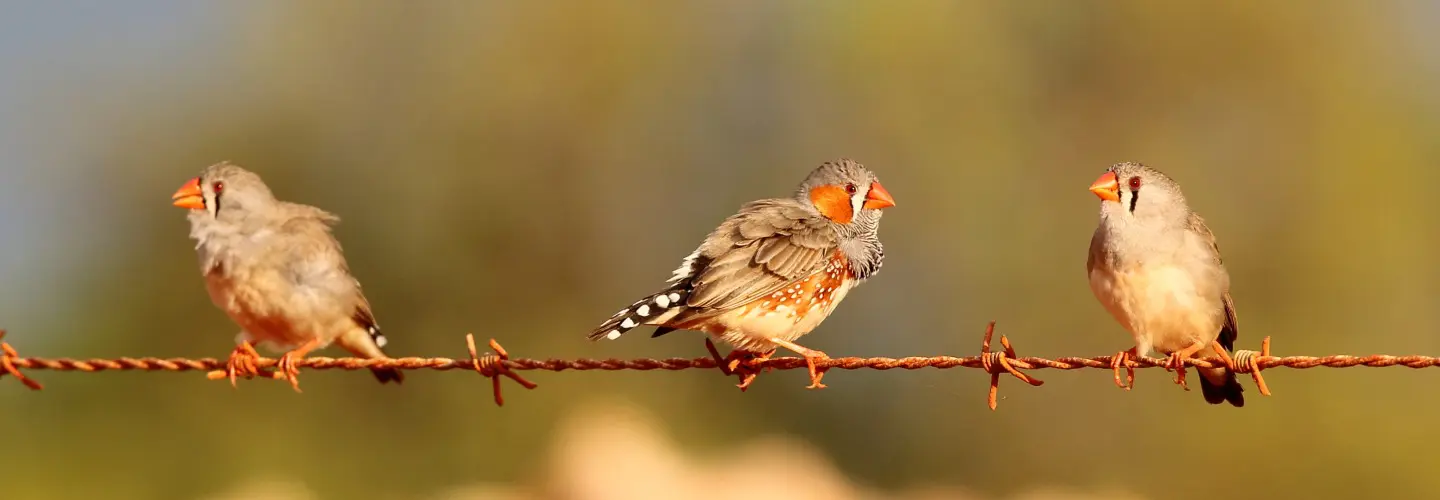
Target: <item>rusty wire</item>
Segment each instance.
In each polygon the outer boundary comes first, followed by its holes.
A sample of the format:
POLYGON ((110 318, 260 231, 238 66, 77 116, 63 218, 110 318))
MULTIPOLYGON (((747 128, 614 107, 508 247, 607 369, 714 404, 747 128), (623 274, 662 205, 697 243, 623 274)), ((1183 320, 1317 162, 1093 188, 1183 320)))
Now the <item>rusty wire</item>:
MULTIPOLYGON (((504 375, 529 390, 538 386, 515 371, 587 371, 720 369, 724 363, 717 357, 647 359, 545 359, 513 358, 493 339, 488 342, 493 354, 478 355, 472 334, 466 336, 469 358, 413 357, 382 359, 307 357, 295 361, 295 367, 315 370, 336 369, 349 371, 376 368, 398 368, 404 370, 469 370, 491 379, 496 405, 503 405, 500 377, 504 375)), ((833 369, 913 370, 925 368, 979 368, 991 375, 987 403, 992 410, 996 408, 998 385, 1001 375, 1008 374, 1034 387, 1044 384, 1023 370, 1111 369, 1112 356, 1043 358, 1017 355, 1009 340, 1003 334, 1000 339, 1002 350, 994 351, 991 346, 995 323, 988 323, 980 355, 965 357, 943 356, 891 358, 887 357, 841 357, 816 362, 821 371, 833 369)), ((42 385, 25 375, 20 369, 89 372, 120 371, 205 371, 211 379, 242 377, 285 378, 274 370, 280 360, 255 356, 237 364, 213 358, 143 358, 84 359, 21 357, 3 338, 6 332, 0 329, 0 378, 10 374, 35 391, 42 385)), ((1341 368, 1362 366, 1424 368, 1440 366, 1440 357, 1379 355, 1271 356, 1269 337, 1265 337, 1260 351, 1236 350, 1232 356, 1235 373, 1250 374, 1262 395, 1271 395, 1260 371, 1280 367, 1302 369, 1321 367, 1341 368)), ((806 360, 800 356, 745 360, 747 368, 754 371, 807 369, 806 360)), ((1165 368, 1167 359, 1146 357, 1126 360, 1126 368, 1165 368)), ((1184 365, 1205 369, 1226 366, 1219 358, 1192 358, 1184 365)))

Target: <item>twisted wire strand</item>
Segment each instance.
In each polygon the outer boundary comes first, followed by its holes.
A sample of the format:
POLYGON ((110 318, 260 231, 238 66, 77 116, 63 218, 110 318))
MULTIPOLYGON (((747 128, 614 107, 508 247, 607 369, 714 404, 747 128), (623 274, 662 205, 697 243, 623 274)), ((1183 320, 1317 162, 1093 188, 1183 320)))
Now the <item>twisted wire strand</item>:
MULTIPOLYGON (((493 338, 488 345, 494 353, 479 355, 472 335, 466 335, 470 358, 426 357, 406 357, 382 359, 307 357, 293 361, 295 368, 350 371, 377 368, 398 368, 404 370, 469 370, 491 379, 497 405, 502 405, 500 377, 507 377, 529 390, 538 386, 515 372, 520 371, 592 371, 717 369, 724 363, 716 357, 647 359, 548 359, 512 358, 493 338)), ((817 370, 900 370, 968 368, 985 369, 991 376, 988 406, 995 408, 1000 375, 1008 374, 1034 387, 1044 384, 1023 370, 1115 369, 1113 356, 1047 358, 1017 355, 1006 336, 1001 336, 1002 351, 991 351, 994 321, 988 324, 979 356, 843 357, 815 361, 817 370)), ((280 359, 255 356, 238 363, 234 359, 131 357, 88 359, 21 357, 11 345, 2 341, 6 331, 0 329, 0 377, 13 376, 32 389, 39 390, 42 386, 20 370, 43 370, 76 372, 141 371, 208 372, 209 378, 242 377, 287 378, 278 370, 280 359)), ((1308 369, 1312 368, 1389 367, 1427 368, 1440 366, 1440 357, 1413 355, 1383 355, 1271 356, 1269 337, 1263 339, 1261 351, 1237 350, 1232 354, 1234 372, 1251 375, 1263 395, 1271 395, 1260 371, 1275 368, 1308 369)), ((744 366, 752 371, 808 369, 807 360, 798 356, 744 360, 744 366)), ((1167 359, 1126 357, 1123 368, 1166 368, 1167 359)), ((1226 367, 1220 358, 1193 358, 1185 360, 1185 366, 1200 368, 1226 367)))

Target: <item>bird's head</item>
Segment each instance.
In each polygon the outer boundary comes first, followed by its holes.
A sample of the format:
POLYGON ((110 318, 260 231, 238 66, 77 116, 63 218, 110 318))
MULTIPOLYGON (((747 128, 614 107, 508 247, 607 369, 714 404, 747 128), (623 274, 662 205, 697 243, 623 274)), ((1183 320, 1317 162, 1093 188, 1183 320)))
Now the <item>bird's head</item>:
POLYGON ((800 202, 809 204, 824 217, 842 227, 855 226, 872 226, 877 223, 883 209, 895 206, 894 199, 878 180, 876 175, 857 162, 847 159, 842 159, 824 163, 811 172, 797 190, 796 197, 800 202))
POLYGON ((1158 221, 1183 222, 1189 217, 1189 209, 1179 185, 1169 177, 1157 170, 1139 163, 1125 162, 1112 165, 1088 189, 1101 200, 1101 214, 1108 219, 1130 222, 1158 221))
POLYGON ((196 177, 189 180, 172 195, 173 205, 191 210, 191 218, 223 220, 238 214, 248 213, 273 205, 275 201, 274 196, 258 175, 232 163, 222 162, 207 167, 196 177))

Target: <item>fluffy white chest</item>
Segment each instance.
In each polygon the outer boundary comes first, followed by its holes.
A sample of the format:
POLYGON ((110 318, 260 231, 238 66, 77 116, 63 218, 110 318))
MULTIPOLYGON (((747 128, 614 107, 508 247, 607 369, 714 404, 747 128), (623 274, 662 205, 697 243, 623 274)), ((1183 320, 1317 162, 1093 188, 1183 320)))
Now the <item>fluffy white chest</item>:
POLYGON ((233 268, 224 272, 217 270, 206 275, 207 290, 213 302, 244 330, 243 337, 249 340, 261 342, 272 348, 284 350, 293 348, 313 338, 318 338, 326 345, 351 325, 345 312, 337 306, 335 300, 326 300, 320 289, 295 283, 280 273, 263 269, 233 268))
POLYGON ((1089 280, 1092 291, 1105 308, 1132 334, 1139 354, 1146 355, 1152 348, 1166 354, 1185 348, 1197 342, 1209 343, 1217 337, 1224 320, 1223 305, 1218 292, 1200 282, 1191 270, 1172 264, 1153 264, 1132 267, 1122 271, 1099 267, 1091 271, 1089 280))

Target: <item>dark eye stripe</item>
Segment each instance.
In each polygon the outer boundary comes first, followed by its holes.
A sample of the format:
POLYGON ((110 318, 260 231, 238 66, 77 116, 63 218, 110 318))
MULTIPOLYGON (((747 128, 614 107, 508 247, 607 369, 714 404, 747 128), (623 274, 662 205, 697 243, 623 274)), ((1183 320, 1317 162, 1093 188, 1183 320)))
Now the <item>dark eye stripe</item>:
POLYGON ((212 211, 212 215, 217 217, 221 208, 221 204, 223 187, 223 182, 216 182, 211 185, 213 202, 214 206, 212 211))

